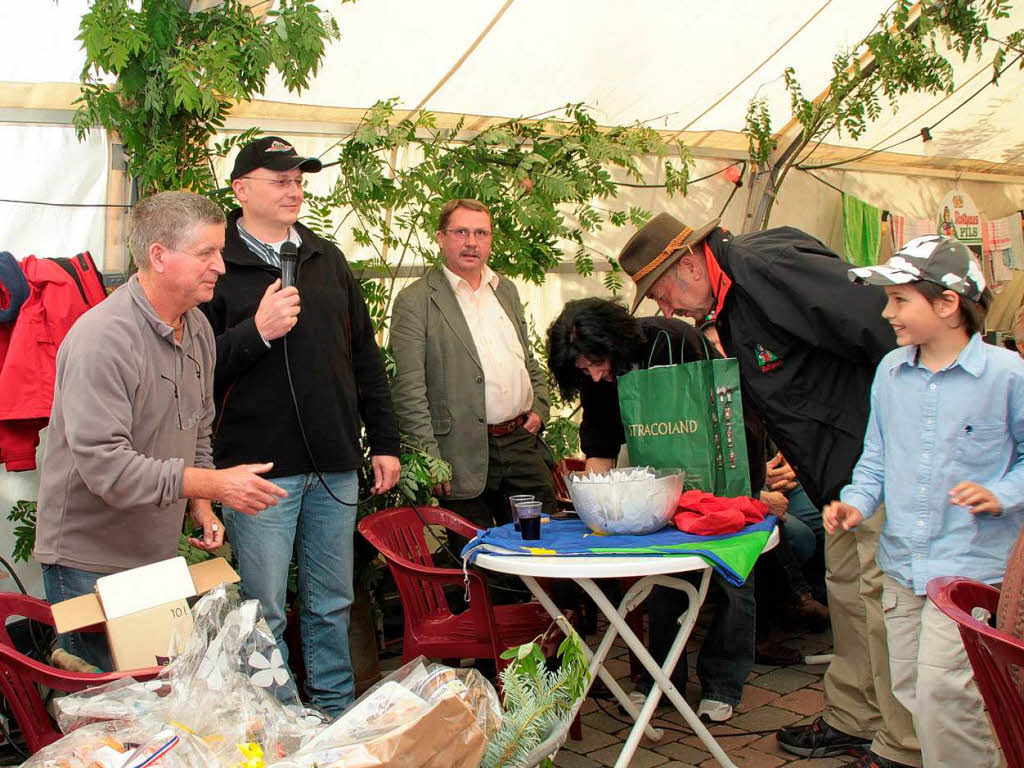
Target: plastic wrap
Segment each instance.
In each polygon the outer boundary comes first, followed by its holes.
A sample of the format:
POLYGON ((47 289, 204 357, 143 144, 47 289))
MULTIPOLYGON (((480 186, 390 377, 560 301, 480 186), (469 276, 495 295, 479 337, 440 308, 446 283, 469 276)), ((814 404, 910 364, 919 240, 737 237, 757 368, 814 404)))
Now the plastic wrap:
POLYGON ((323 718, 301 705, 295 685, 272 635, 261 617, 258 601, 247 601, 239 604, 221 587, 205 595, 193 609, 195 629, 181 653, 160 676, 170 683, 170 692, 166 698, 166 711, 169 721, 184 725, 210 744, 225 766, 239 763, 239 745, 258 744, 268 763, 297 750, 324 726, 323 718))
POLYGON ((400 668, 366 692, 345 714, 322 731, 295 755, 277 764, 274 768, 380 768, 386 766, 477 766, 488 737, 501 724, 501 706, 493 686, 475 669, 464 670, 428 663, 421 657, 400 668))
POLYGON ((204 596, 193 609, 195 630, 184 645, 184 650, 155 680, 143 683, 128 678, 62 698, 56 705, 57 721, 67 735, 28 762, 30 768, 245 768, 262 768, 275 764, 281 768, 393 768, 411 766, 434 768, 476 767, 486 747, 487 736, 501 724, 501 706, 493 686, 476 670, 454 669, 418 659, 396 671, 368 691, 345 715, 328 726, 320 715, 301 706, 295 686, 255 601, 240 603, 221 587, 204 596))
POLYGON ((126 677, 101 686, 93 687, 79 693, 56 698, 53 703, 54 716, 61 731, 66 734, 89 724, 113 720, 137 720, 150 717, 159 722, 165 721, 166 707, 164 697, 169 693, 170 687, 167 682, 159 679, 142 682, 126 677))
POLYGON ((146 768, 159 765, 163 768, 219 768, 220 764, 208 745, 186 730, 169 726, 145 718, 130 720, 113 720, 84 726, 38 752, 23 764, 22 768, 146 768))
POLYGON ((257 601, 240 602, 221 587, 200 598, 193 609, 195 630, 184 645, 184 651, 154 680, 142 684, 129 678, 59 699, 55 707, 58 723, 64 733, 76 732, 88 723, 114 719, 143 722, 151 734, 169 725, 202 741, 212 754, 213 765, 261 767, 264 761, 272 762, 296 751, 326 724, 320 715, 301 706, 293 680, 285 668, 277 645, 261 618, 257 601), (258 766, 250 763, 257 748, 261 754, 258 766))

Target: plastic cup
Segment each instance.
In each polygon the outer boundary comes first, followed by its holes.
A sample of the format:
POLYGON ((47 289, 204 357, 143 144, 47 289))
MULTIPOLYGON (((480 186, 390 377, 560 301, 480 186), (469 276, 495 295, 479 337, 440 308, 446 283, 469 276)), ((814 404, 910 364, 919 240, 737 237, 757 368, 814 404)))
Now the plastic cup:
POLYGON ((511 495, 509 498, 512 519, 515 530, 520 531, 520 523, 517 512, 517 504, 524 502, 531 502, 535 500, 535 496, 526 494, 511 495))
POLYGON ((542 502, 538 501, 529 501, 525 502, 520 502, 517 506, 517 511, 522 538, 524 540, 540 540, 540 535, 542 502))

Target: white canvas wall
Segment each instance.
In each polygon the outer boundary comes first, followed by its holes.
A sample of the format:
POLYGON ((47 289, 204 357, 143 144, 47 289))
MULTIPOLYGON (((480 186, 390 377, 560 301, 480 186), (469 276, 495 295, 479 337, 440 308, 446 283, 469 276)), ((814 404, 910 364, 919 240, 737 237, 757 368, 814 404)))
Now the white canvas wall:
POLYGON ((86 206, 106 203, 106 193, 108 161, 104 133, 93 131, 83 143, 78 141, 71 125, 26 125, 0 122, 0 168, 4 169, 0 179, 0 198, 45 203, 74 203, 82 207, 70 207, 0 202, 0 250, 9 251, 19 259, 31 254, 43 257, 71 256, 88 249, 101 265, 104 252, 104 209, 86 206))

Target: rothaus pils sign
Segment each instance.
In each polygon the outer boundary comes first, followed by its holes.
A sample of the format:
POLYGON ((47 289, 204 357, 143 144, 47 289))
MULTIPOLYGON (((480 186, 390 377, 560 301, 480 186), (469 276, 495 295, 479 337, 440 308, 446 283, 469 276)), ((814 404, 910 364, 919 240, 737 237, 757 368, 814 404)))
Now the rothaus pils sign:
POLYGON ((958 191, 950 191, 944 198, 939 208, 937 223, 937 233, 945 236, 954 237, 968 245, 981 245, 982 241, 979 212, 974 202, 966 192, 958 191))

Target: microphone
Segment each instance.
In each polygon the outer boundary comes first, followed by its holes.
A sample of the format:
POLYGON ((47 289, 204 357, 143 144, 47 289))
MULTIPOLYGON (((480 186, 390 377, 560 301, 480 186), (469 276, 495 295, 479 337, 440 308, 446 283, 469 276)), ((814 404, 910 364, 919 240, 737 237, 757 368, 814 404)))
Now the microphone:
POLYGON ((296 245, 290 241, 286 241, 282 243, 280 250, 281 268, 281 289, 294 285, 298 254, 296 245))

